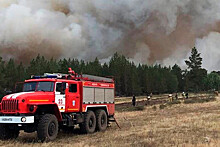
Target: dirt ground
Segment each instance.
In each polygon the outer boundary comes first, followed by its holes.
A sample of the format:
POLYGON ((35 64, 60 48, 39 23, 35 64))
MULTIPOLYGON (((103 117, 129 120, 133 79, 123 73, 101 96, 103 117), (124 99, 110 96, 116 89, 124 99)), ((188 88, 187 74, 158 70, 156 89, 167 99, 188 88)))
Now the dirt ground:
POLYGON ((0 141, 0 146, 14 146, 12 147, 21 146, 23 147, 28 146, 40 146, 44 147, 49 146, 219 146, 220 142, 220 99, 218 96, 217 101, 204 103, 188 104, 178 104, 167 107, 163 109, 159 109, 159 105, 150 106, 146 107, 143 111, 117 111, 116 116, 117 120, 121 127, 121 130, 114 123, 104 132, 97 132, 93 134, 84 135, 79 133, 79 130, 76 129, 74 133, 67 134, 60 132, 57 139, 53 142, 45 143, 39 143, 36 139, 36 133, 29 134, 21 133, 18 139, 14 140, 4 141, 0 141))

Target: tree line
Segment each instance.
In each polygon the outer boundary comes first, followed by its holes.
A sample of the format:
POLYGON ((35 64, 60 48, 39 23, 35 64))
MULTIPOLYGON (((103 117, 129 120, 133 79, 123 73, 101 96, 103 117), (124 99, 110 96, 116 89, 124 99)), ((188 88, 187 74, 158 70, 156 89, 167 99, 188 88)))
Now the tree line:
POLYGON ((169 93, 186 91, 191 92, 197 92, 211 90, 219 90, 220 86, 220 76, 219 72, 212 72, 208 74, 207 70, 202 67, 202 59, 196 48, 192 48, 191 55, 185 62, 188 68, 184 70, 180 68, 177 64, 171 67, 161 66, 160 64, 152 65, 141 64, 137 65, 124 56, 117 53, 114 54, 108 63, 103 63, 101 64, 97 58, 94 61, 86 62, 82 60, 74 59, 62 59, 58 60, 52 59, 48 60, 43 56, 39 55, 31 61, 27 66, 22 63, 16 64, 13 58, 5 62, 0 56, 0 94, 1 96, 5 95, 7 90, 13 90, 16 82, 20 81, 24 81, 25 79, 29 79, 31 75, 41 75, 45 73, 67 73, 69 66, 78 73, 88 74, 106 77, 113 77, 115 81, 116 87, 116 95, 122 96, 139 95, 145 95, 149 93, 169 93))

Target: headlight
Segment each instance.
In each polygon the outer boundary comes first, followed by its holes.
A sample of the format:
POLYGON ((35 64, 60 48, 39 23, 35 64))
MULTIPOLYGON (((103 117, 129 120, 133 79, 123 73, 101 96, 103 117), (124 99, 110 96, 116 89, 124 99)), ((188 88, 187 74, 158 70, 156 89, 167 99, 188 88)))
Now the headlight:
POLYGON ((21 122, 26 122, 26 118, 24 117, 22 117, 21 120, 21 122))

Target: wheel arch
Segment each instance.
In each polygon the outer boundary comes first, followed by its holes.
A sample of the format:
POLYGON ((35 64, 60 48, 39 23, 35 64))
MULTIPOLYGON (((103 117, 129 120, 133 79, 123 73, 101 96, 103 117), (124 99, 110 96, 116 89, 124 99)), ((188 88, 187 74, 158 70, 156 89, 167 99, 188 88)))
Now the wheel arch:
POLYGON ((42 105, 37 105, 37 109, 35 114, 40 114, 44 113, 53 114, 55 115, 58 121, 62 121, 62 116, 60 112, 57 104, 44 104, 42 105))
POLYGON ((105 105, 92 105, 90 106, 86 106, 86 108, 85 112, 89 112, 87 111, 91 110, 95 112, 97 110, 101 109, 105 111, 108 116, 109 114, 108 107, 105 105))

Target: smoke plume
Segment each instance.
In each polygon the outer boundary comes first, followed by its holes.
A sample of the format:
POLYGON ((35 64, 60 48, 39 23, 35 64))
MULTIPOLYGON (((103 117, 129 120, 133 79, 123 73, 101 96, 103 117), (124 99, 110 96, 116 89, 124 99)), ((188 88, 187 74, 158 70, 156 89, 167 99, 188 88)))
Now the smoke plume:
POLYGON ((220 61, 219 59, 220 53, 219 49, 220 29, 220 4, 219 0, 106 0, 11 0, 0 0, 0 55, 7 59, 12 57, 19 61, 27 62, 38 54, 46 56, 48 58, 75 58, 87 60, 92 60, 96 57, 103 60, 109 58, 113 53, 118 52, 138 62, 143 63, 152 64, 156 62, 166 65, 171 65, 174 63, 183 64, 184 60, 189 54, 191 48, 195 46, 199 49, 204 59, 204 66, 210 70, 220 70, 219 65, 220 61))

